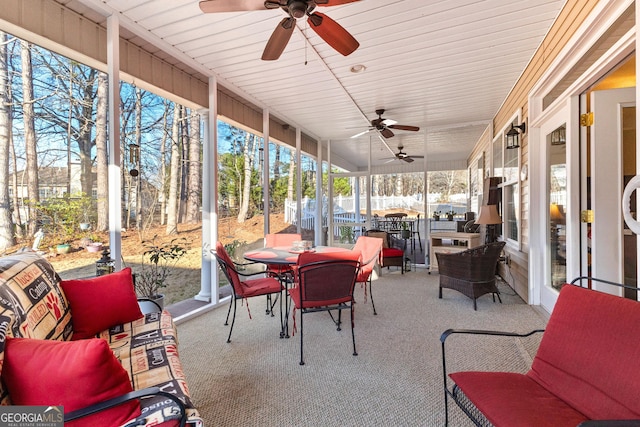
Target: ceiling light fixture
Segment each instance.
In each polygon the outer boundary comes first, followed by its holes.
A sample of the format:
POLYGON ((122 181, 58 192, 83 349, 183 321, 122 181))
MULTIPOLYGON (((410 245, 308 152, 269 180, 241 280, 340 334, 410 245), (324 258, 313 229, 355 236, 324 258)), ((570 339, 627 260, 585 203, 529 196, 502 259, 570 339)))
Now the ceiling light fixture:
POLYGON ((366 66, 361 64, 356 64, 351 67, 350 70, 353 73, 361 73, 365 71, 366 70, 366 66))
POLYGON ((524 134, 526 131, 526 124, 523 122, 522 124, 518 125, 511 124, 511 129, 507 132, 506 136, 507 140, 506 149, 514 149, 520 147, 519 142, 520 137, 520 133, 524 134))

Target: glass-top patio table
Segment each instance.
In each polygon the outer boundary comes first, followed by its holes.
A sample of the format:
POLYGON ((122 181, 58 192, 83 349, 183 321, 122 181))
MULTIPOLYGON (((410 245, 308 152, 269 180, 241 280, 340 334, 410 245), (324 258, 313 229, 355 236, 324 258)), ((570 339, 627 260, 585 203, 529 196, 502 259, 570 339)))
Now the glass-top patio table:
MULTIPOLYGON (((299 254, 304 253, 301 251, 293 251, 290 246, 282 246, 278 247, 267 247, 256 250, 245 252, 244 258, 250 261, 268 264, 295 265, 297 262, 299 254)), ((308 251, 311 252, 323 253, 336 252, 342 252, 350 250, 348 249, 339 247, 321 246, 317 246, 308 251)))
MULTIPOLYGON (((298 256, 304 251, 295 251, 289 246, 282 246, 278 247, 268 247, 246 252, 243 257, 249 261, 273 265, 287 265, 291 266, 297 264, 298 256)), ((306 252, 324 253, 337 252, 345 252, 350 250, 348 249, 339 247, 321 246, 317 246, 306 252)), ((285 319, 282 330, 280 334, 280 338, 289 338, 288 327, 289 304, 288 299, 285 294, 285 319)), ((285 292, 287 292, 291 280, 284 279, 285 292)))

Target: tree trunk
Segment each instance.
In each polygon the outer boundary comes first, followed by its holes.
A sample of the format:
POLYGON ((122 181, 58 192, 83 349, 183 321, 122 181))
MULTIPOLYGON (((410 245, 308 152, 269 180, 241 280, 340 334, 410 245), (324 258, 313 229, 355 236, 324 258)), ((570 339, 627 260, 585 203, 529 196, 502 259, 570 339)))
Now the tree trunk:
POLYGON ((107 131, 108 97, 107 99, 108 83, 107 76, 104 72, 98 74, 96 117, 96 161, 97 183, 97 223, 96 227, 97 231, 108 231, 108 148, 107 131))
POLYGON ((188 111, 186 107, 181 108, 181 115, 180 119, 181 139, 180 150, 181 148, 180 159, 182 160, 179 165, 180 175, 178 199, 179 200, 178 211, 178 223, 183 223, 186 213, 188 194, 188 176, 189 164, 187 161, 189 158, 189 147, 190 139, 189 134, 188 111))
POLYGON ((163 128, 160 150, 160 177, 161 181, 160 198, 160 225, 166 225, 167 197, 166 163, 166 145, 168 133, 167 130, 167 125, 169 114, 169 103, 165 100, 164 107, 164 113, 162 119, 163 123, 162 130, 163 128))
POLYGON ((199 209, 201 196, 200 181, 200 122, 198 114, 192 113, 189 117, 190 128, 189 149, 188 188, 186 217, 184 222, 191 223, 195 223, 199 221, 199 209))
POLYGON ((32 204, 39 202, 38 163, 34 121, 33 92, 33 82, 30 44, 25 41, 21 41, 21 59, 22 71, 21 75, 23 94, 23 108, 24 134, 26 157, 27 183, 27 197, 31 202, 29 206, 29 234, 32 235, 36 232, 36 212, 32 209, 32 204))
POLYGON ((11 112, 10 107, 8 69, 8 62, 6 42, 7 38, 5 32, 0 32, 0 181, 6 184, 0 186, 0 251, 3 251, 15 243, 11 214, 9 192, 9 148, 11 144, 11 112))
POLYGON ((141 184, 142 180, 140 164, 140 160, 138 155, 138 151, 141 147, 142 139, 142 93, 140 88, 135 88, 135 142, 138 148, 136 148, 136 162, 135 166, 139 173, 137 177, 132 177, 134 182, 135 206, 135 212, 136 230, 141 231, 143 227, 142 208, 143 210, 141 184))
POLYGON ((162 139, 160 142, 160 225, 165 225, 167 222, 167 138, 168 132, 166 131, 167 127, 167 121, 169 118, 169 103, 165 101, 164 106, 164 113, 162 117, 162 129, 165 129, 162 133, 162 139))
POLYGON ((94 89, 96 81, 97 70, 91 69, 88 76, 85 78, 81 87, 83 97, 81 106, 77 120, 81 123, 78 127, 77 134, 78 153, 80 160, 80 169, 81 191, 87 195, 91 195, 93 185, 92 162, 92 150, 93 144, 91 131, 93 127, 94 99, 94 89))
POLYGON ((237 219, 237 223, 243 223, 247 218, 249 207, 251 184, 252 161, 251 163, 252 143, 253 138, 251 134, 247 132, 245 135, 245 141, 243 149, 244 169, 244 176, 242 184, 242 191, 240 207, 237 219))
POLYGON ((180 142, 179 135, 181 111, 181 105, 175 104, 172 127, 171 148, 170 156, 171 156, 170 162, 169 191, 167 203, 167 216, 166 235, 177 234, 178 194, 178 189, 180 170, 179 172, 180 158, 180 142))
POLYGON ((290 154, 289 171, 288 175, 287 190, 287 200, 291 202, 295 199, 295 193, 294 193, 297 174, 295 164, 296 166, 295 159, 295 152, 291 149, 290 154))

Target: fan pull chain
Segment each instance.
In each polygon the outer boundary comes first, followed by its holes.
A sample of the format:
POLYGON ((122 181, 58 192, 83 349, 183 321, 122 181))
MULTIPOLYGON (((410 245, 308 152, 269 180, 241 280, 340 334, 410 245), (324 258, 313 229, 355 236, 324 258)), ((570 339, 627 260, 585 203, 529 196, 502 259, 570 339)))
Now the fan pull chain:
POLYGON ((305 58, 304 65, 306 66, 308 63, 308 58, 307 53, 308 45, 309 41, 307 36, 308 24, 308 20, 305 20, 304 37, 304 54, 305 58))

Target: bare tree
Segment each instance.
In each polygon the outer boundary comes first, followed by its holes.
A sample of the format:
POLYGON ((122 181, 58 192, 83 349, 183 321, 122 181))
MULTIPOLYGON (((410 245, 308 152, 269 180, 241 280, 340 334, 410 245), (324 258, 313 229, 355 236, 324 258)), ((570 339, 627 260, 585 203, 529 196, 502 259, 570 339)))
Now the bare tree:
POLYGON ((161 214, 160 225, 166 225, 166 214, 167 208, 166 197, 167 193, 166 188, 167 188, 166 169, 166 146, 168 134, 167 130, 168 128, 167 124, 170 110, 170 103, 166 101, 164 103, 164 112, 162 118, 162 130, 163 128, 160 147, 160 180, 161 184, 160 193, 160 210, 161 214))
POLYGON ((166 235, 177 234, 178 196, 178 189, 180 173, 180 120, 182 107, 176 104, 174 107, 171 142, 169 182, 169 188, 167 204, 167 216, 166 235))
MULTIPOLYGON (((7 38, 6 33, 0 31, 0 181, 8 184, 9 180, 9 148, 11 144, 11 114, 10 107, 11 101, 9 97, 10 92, 9 85, 8 71, 7 38)), ((0 188, 0 251, 4 251, 15 243, 11 213, 9 193, 9 185, 2 185, 0 188)))
POLYGON ((294 184, 296 181, 295 158, 295 153, 290 149, 290 154, 289 169, 287 185, 287 199, 290 201, 294 200, 295 197, 294 192, 294 184))
POLYGON ((251 160, 252 156, 254 136, 247 131, 245 134, 245 142, 243 148, 244 170, 244 176, 242 184, 242 189, 239 213, 238 212, 237 222, 242 224, 246 220, 248 215, 251 187, 251 182, 252 164, 251 160))
POLYGON ((107 126, 108 100, 107 96, 108 86, 107 74, 98 72, 97 81, 96 125, 96 138, 95 136, 96 152, 97 192, 97 223, 96 227, 98 231, 106 231, 108 228, 108 177, 107 126))
POLYGON ((185 222, 190 223, 194 223, 199 221, 198 215, 200 203, 200 158, 200 124, 199 115, 192 112, 189 117, 190 130, 189 147, 188 179, 187 192, 187 205, 185 222))
POLYGON ((21 52, 23 101, 22 110, 23 110, 24 136, 26 152, 27 186, 27 193, 31 203, 29 206, 29 234, 34 235, 36 226, 35 219, 31 204, 39 202, 38 162, 34 121, 33 90, 33 75, 32 70, 31 47, 30 43, 21 40, 21 52))
MULTIPOLYGON (((136 163, 139 163, 137 159, 142 140, 142 93, 140 88, 135 88, 135 129, 134 131, 136 148, 133 149, 136 151, 135 155, 136 163)), ((141 175, 133 177, 135 183, 134 187, 135 201, 135 208, 136 230, 141 231, 143 227, 142 206, 142 197, 141 184, 142 180, 141 175)))

